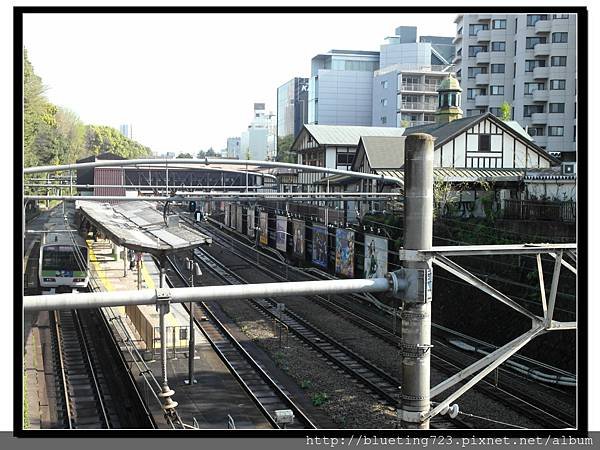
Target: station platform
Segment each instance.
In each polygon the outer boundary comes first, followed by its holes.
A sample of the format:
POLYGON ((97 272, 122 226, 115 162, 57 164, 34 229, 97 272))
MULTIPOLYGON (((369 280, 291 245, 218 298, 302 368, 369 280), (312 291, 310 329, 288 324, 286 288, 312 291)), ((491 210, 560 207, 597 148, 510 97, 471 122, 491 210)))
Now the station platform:
MULTIPOLYGON (((258 429, 271 427, 216 354, 199 329, 195 328, 194 384, 187 385, 189 360, 188 355, 189 317, 181 304, 172 304, 165 321, 168 328, 167 349, 167 371, 170 388, 176 391, 172 399, 178 402, 177 412, 184 423, 200 429, 225 429, 230 427, 232 418, 236 428, 258 429)), ((29 429, 45 429, 61 427, 60 420, 57 416, 53 372, 52 338, 50 334, 48 312, 27 312, 24 318, 24 373, 26 408, 24 422, 29 429)), ((107 318, 137 386, 158 428, 171 428, 165 419, 161 402, 157 396, 160 387, 155 380, 161 381, 160 344, 158 329, 158 316, 154 306, 144 305, 139 311, 150 329, 157 328, 153 338, 144 340, 123 307, 103 308, 103 312, 107 318)), ((112 241, 88 239, 91 275, 96 288, 103 291, 138 290, 138 271, 129 269, 129 261, 124 262, 122 256, 114 253, 112 241)), ((25 239, 24 270, 24 288, 35 294, 39 235, 27 234, 25 239)), ((76 228, 73 205, 68 204, 64 211, 61 205, 42 213, 27 224, 28 229, 45 230, 56 217, 62 218, 66 214, 72 227, 76 228)), ((159 271, 150 255, 144 255, 140 272, 141 288, 154 288, 159 286, 159 271)), ((153 333, 148 331, 146 338, 153 333)))
MULTIPOLYGON (((230 416, 238 429, 270 428, 269 424, 256 408, 219 358, 197 326, 195 332, 194 385, 188 385, 189 371, 189 317, 182 304, 170 304, 170 311, 165 317, 167 328, 167 371, 170 388, 176 392, 172 399, 178 403, 177 411, 183 422, 201 429, 227 429, 230 425, 230 416)), ((144 394, 147 406, 159 428, 170 428, 165 420, 161 404, 156 395, 158 388, 155 383, 147 383, 148 374, 141 374, 139 365, 143 363, 158 381, 161 377, 159 316, 154 306, 150 305, 103 308, 105 315, 113 323, 113 330, 119 333, 122 341, 122 350, 136 380, 140 392, 144 394), (143 362, 133 360, 132 353, 143 356, 143 362), (136 348, 125 348, 130 343, 136 348)), ((138 271, 129 269, 129 261, 124 262, 120 255, 114 253, 111 241, 101 239, 96 242, 88 239, 91 275, 97 282, 97 288, 104 291, 138 290, 138 271)), ((150 255, 143 255, 140 273, 141 287, 153 289, 159 286, 159 270, 150 255)))

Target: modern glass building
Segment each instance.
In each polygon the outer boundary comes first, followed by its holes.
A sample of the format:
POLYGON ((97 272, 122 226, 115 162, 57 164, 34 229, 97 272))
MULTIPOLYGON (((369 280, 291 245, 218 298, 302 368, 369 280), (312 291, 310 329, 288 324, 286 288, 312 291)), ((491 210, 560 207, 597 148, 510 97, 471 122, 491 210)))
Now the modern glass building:
POLYGON ((308 78, 303 78, 297 77, 290 80, 278 88, 277 93, 277 139, 278 141, 288 136, 292 136, 292 140, 298 135, 302 128, 303 124, 307 123, 308 117, 308 78))

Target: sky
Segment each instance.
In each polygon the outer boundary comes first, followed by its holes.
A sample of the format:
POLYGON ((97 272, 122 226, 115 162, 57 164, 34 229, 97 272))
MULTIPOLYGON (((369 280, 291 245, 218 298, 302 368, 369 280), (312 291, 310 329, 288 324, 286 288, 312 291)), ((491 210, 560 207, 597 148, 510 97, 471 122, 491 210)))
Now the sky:
POLYGON ((133 138, 158 153, 169 151, 197 153, 201 149, 212 147, 216 150, 224 149, 227 137, 240 136, 253 117, 253 103, 266 103, 267 110, 276 113, 276 89, 295 76, 309 77, 311 57, 331 49, 378 50, 385 37, 393 35, 396 27, 403 25, 417 26, 418 35, 455 36, 454 14, 29 14, 24 16, 23 39, 35 71, 47 87, 46 95, 51 102, 74 111, 84 123, 118 127, 124 123, 132 124, 133 138))

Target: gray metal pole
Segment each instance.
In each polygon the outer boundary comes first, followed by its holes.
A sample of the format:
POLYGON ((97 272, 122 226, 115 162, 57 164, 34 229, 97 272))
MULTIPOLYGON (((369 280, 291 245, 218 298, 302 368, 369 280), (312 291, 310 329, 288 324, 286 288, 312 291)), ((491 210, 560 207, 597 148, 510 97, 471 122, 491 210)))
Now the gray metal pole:
MULTIPOLYGON (((172 414, 178 403, 172 400, 171 397, 175 394, 174 390, 170 389, 168 385, 167 370, 167 364, 166 331, 165 314, 169 313, 169 302, 168 301, 162 301, 158 304, 159 314, 160 339, 161 343, 161 356, 162 382, 161 391, 158 396, 164 399, 163 410, 164 408, 166 414, 172 414)), ((160 264, 160 273, 159 286, 161 290, 166 287, 166 271, 165 267, 166 259, 163 255, 159 260, 160 264)))
MULTIPOLYGON (((418 285, 416 292, 404 296, 402 318, 402 386, 401 411, 401 428, 429 429, 429 420, 422 421, 420 415, 429 411, 430 407, 431 304, 432 282, 431 257, 425 257, 421 260, 413 261, 404 261, 402 265, 408 269, 417 277, 418 285)), ((405 147, 405 224, 405 237, 404 248, 408 250, 423 250, 432 248, 433 206, 433 163, 434 145, 433 136, 418 133, 407 136, 405 147)))
MULTIPOLYGON (((189 370, 188 383, 191 387, 196 381, 193 377, 194 371, 195 343, 194 316, 194 301, 190 301, 189 308, 190 309, 189 336, 188 368, 189 370)), ((194 288, 194 277, 195 273, 194 260, 194 253, 192 249, 191 254, 190 265, 191 281, 191 287, 194 288)))

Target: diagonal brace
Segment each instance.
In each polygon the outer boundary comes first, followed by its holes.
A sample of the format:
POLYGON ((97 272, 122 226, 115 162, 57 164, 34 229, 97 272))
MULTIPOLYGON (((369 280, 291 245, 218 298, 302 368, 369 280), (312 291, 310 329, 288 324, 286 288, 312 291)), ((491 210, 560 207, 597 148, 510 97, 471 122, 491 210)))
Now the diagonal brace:
POLYGON ((530 318, 536 323, 541 322, 540 318, 510 298, 471 273, 467 270, 453 261, 442 255, 436 255, 432 260, 433 263, 446 270, 461 279, 476 287, 489 295, 526 316, 530 318))
MULTIPOLYGON (((564 252, 560 252, 561 256, 561 263, 569 270, 576 275, 577 275, 577 269, 562 258, 562 253, 564 252)), ((548 254, 556 259, 557 258, 558 258, 557 254, 552 252, 548 254)))
POLYGON ((486 367, 476 375, 467 383, 444 400, 422 417, 421 420, 427 420, 438 414, 477 383, 538 335, 546 332, 543 325, 538 325, 519 337, 500 348, 433 388, 430 393, 430 397, 432 398, 484 367, 486 367), (484 366, 490 363, 487 367, 484 366))

